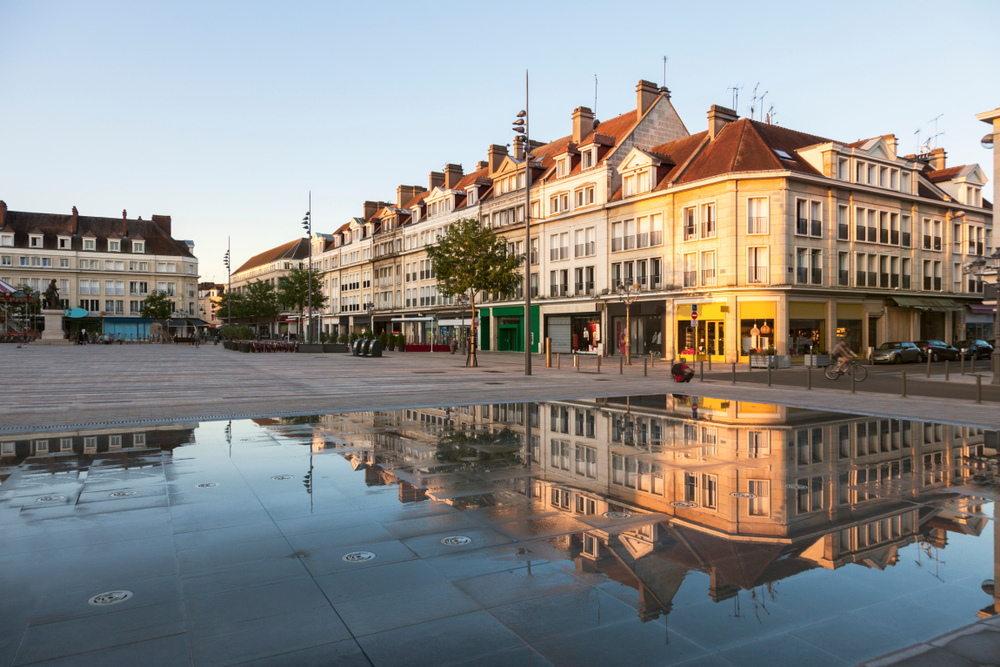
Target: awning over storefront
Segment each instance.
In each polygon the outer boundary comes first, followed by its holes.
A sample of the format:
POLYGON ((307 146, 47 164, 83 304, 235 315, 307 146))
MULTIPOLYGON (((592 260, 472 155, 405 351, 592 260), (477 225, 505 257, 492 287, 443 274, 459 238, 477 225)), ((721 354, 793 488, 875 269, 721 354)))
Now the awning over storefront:
POLYGON ((902 307, 909 307, 929 311, 955 311, 962 310, 963 304, 951 299, 927 297, 909 297, 895 296, 891 298, 898 305, 902 307))
POLYGON ((187 320, 189 326, 196 326, 205 327, 209 326, 209 323, 199 318, 191 318, 187 320))
POLYGON ((464 321, 461 319, 450 319, 438 320, 438 325, 443 327, 446 326, 471 326, 472 322, 472 317, 470 316, 464 319, 464 321))
POLYGON ((433 317, 398 317, 396 318, 392 318, 391 322, 395 323, 420 322, 428 322, 433 321, 437 318, 433 317))
POLYGON ((981 304, 969 304, 968 307, 972 313, 977 314, 994 314, 994 306, 981 304))

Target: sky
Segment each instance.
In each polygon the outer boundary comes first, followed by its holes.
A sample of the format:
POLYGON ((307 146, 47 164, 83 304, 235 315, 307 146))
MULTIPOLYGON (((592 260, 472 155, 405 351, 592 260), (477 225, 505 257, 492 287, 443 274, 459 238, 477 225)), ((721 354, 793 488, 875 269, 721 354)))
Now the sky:
POLYGON ((749 117, 754 88, 778 125, 845 142, 894 132, 904 153, 916 152, 919 137, 948 150, 948 164, 979 163, 992 179, 992 157, 979 141, 990 130, 974 114, 1000 107, 998 76, 1000 1, 970 0, 963 3, 879 0, 828 2, 596 2, 484 3, 404 2, 100 1, 0 0, 0 196, 11 210, 103 216, 171 215, 174 238, 194 240, 203 281, 225 282, 224 254, 231 239, 234 269, 255 254, 304 235, 300 224, 312 193, 313 231, 329 233, 361 212, 364 200, 394 201, 398 184, 428 185, 428 174, 454 162, 470 171, 492 144, 512 143, 511 121, 524 106, 525 72, 529 72, 531 137, 545 142, 570 134, 572 109, 596 104, 596 117, 604 120, 634 108, 638 80, 665 81, 688 132, 702 132, 710 105, 733 106, 732 86, 740 87, 738 113, 749 117))

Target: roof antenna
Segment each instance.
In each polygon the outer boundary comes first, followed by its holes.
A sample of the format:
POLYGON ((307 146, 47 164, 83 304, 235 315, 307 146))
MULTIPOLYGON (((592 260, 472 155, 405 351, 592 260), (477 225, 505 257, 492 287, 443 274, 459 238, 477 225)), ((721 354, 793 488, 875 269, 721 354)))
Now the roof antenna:
POLYGON ((668 59, 668 56, 663 56, 663 86, 665 89, 666 85, 666 67, 668 59))
POLYGON ((914 134, 917 138, 917 145, 916 152, 917 154, 921 153, 921 142, 920 140, 921 128, 917 128, 917 129, 914 133, 914 134))
POLYGON ((597 113, 598 89, 598 78, 595 73, 595 96, 594 107, 593 112, 596 119, 597 113))
POLYGON ((732 91, 732 98, 733 100, 732 105, 732 109, 738 113, 738 99, 739 91, 744 87, 742 86, 734 85, 727 88, 727 91, 732 91))
POLYGON ((753 94, 753 100, 750 108, 751 116, 751 120, 755 119, 754 118, 755 110, 757 98, 757 89, 759 86, 759 81, 755 86, 753 94))
POLYGON ((776 114, 772 104, 768 111, 766 121, 768 125, 774 124, 774 118, 776 114))
POLYGON ((944 114, 942 113, 937 116, 927 123, 934 122, 934 135, 928 139, 928 147, 931 139, 935 139, 935 147, 937 147, 936 137, 937 137, 945 133, 943 132, 938 133, 938 121, 944 114))
POLYGON ((762 115, 763 117, 764 103, 764 99, 768 93, 770 91, 765 91, 765 92, 760 98, 760 107, 762 111, 762 115))

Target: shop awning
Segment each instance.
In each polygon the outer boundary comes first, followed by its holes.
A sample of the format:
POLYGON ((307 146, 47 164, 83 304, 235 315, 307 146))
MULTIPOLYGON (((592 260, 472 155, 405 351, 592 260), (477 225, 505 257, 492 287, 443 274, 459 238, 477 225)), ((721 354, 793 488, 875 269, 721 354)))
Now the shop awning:
POLYGON ((472 316, 464 318, 464 320, 460 319, 452 319, 438 320, 438 325, 443 327, 444 326, 471 326, 472 322, 472 316))
POLYGON ((433 317, 398 317, 396 318, 392 318, 391 322, 395 323, 420 322, 428 322, 433 321, 437 318, 433 317))
POLYGON ((187 321, 189 326, 200 326, 205 327, 209 326, 209 323, 199 318, 189 318, 187 321))
POLYGON ((183 319, 171 319, 167 320, 167 327, 183 327, 187 326, 187 320, 183 319))
POLYGON ((994 306, 981 304, 969 304, 968 307, 972 313, 979 314, 994 314, 994 306))
POLYGON ((962 310, 963 304, 951 299, 927 297, 909 297, 895 296, 891 298, 901 307, 909 307, 929 311, 953 311, 962 310))

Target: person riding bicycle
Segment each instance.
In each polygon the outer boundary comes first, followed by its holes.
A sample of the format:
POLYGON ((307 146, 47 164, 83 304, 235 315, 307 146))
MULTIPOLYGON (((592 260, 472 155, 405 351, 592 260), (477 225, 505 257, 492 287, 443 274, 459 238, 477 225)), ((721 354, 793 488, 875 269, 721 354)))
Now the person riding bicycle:
POLYGON ((852 358, 858 357, 848 346, 845 337, 839 337, 838 342, 832 351, 832 354, 838 357, 838 363, 835 369, 838 373, 843 373, 852 358))

